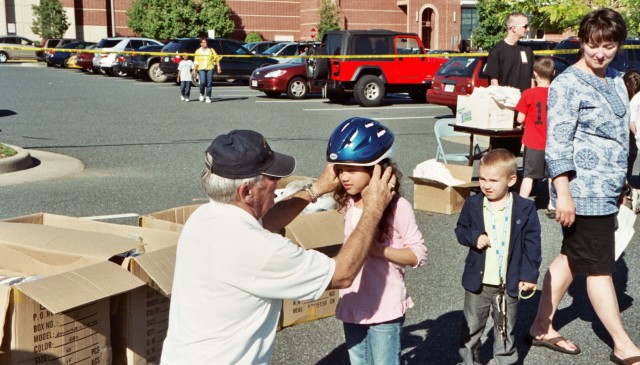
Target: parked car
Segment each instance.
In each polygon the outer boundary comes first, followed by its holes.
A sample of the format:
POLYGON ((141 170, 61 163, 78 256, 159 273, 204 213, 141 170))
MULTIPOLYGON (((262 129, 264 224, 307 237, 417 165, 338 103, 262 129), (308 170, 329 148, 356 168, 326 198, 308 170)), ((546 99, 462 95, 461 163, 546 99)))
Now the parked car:
MULTIPOLYGON (((470 95, 476 87, 488 87, 490 83, 490 78, 484 72, 487 60, 487 56, 459 56, 450 58, 437 72, 434 78, 430 89, 426 93, 427 101, 432 104, 443 105, 449 107, 455 115, 456 112, 457 100, 458 95, 470 95)), ((552 57, 556 76, 565 70, 571 64, 560 58, 556 57, 552 57)), ((534 57, 543 57, 537 55, 534 57)))
POLYGON ((293 57, 305 52, 310 47, 319 45, 319 41, 316 44, 304 42, 284 42, 274 45, 263 52, 262 51, 262 55, 265 55, 275 59, 281 62, 286 62, 293 57))
POLYGON ((104 38, 97 44, 96 49, 103 51, 109 51, 109 53, 95 53, 93 60, 93 68, 101 70, 108 75, 114 76, 113 65, 116 59, 117 51, 133 50, 146 45, 156 44, 157 45, 162 45, 162 43, 156 40, 148 38, 130 37, 118 37, 114 38, 104 38))
MULTIPOLYGON (((250 79, 250 88, 264 92, 269 97, 277 97, 285 92, 290 99, 304 99, 309 93, 316 92, 320 92, 321 88, 310 85, 306 69, 305 59, 301 57, 291 59, 287 62, 271 65, 259 68, 254 71, 250 79)), ((307 55, 304 52, 302 56, 307 55)))
MULTIPOLYGON (((255 69, 262 66, 277 63, 277 60, 253 55, 238 42, 233 40, 220 38, 208 38, 208 47, 214 49, 217 54, 223 56, 220 62, 222 73, 214 75, 214 80, 225 80, 230 81, 241 80, 247 82, 255 69), (225 56, 240 56, 238 57, 224 57, 225 56)), ((176 55, 168 56, 163 56, 160 66, 161 71, 167 75, 168 79, 175 79, 177 72, 177 66, 182 59, 181 56, 184 53, 193 54, 199 47, 199 38, 181 38, 170 41, 161 51, 176 55)), ((197 78, 193 82, 194 85, 199 85, 197 78)))
POLYGON ((81 52, 77 54, 76 65, 80 67, 82 71, 87 72, 91 71, 95 73, 99 73, 99 69, 94 69, 93 64, 94 52, 87 52, 87 51, 96 49, 96 44, 85 47, 85 52, 81 52))
MULTIPOLYGON (((640 72, 640 49, 625 49, 624 46, 629 45, 637 46, 640 45, 640 39, 636 38, 628 38, 623 43, 623 48, 616 55, 609 66, 623 73, 632 69, 639 70, 640 72)), ((558 43, 554 50, 579 50, 579 41, 577 37, 569 37, 558 43)), ((574 52, 572 53, 560 53, 553 55, 564 60, 571 64, 576 63, 578 53, 574 52)))
POLYGON ((381 105, 386 92, 407 93, 414 101, 425 102, 426 93, 436 72, 448 59, 441 57, 427 57, 423 44, 417 34, 378 29, 379 30, 349 30, 324 32, 321 47, 310 48, 307 63, 307 70, 315 86, 326 87, 327 98, 332 102, 345 103, 354 97, 361 106, 372 107, 381 105), (313 56, 331 55, 331 58, 313 56), (342 56, 361 56, 353 58, 346 58, 342 56))
POLYGON ((29 50, 15 49, 3 48, 3 46, 8 47, 14 47, 18 46, 27 47, 38 47, 39 45, 33 41, 29 39, 23 37, 17 36, 0 36, 0 63, 4 63, 11 59, 29 59, 33 60, 37 59, 35 50, 29 50))
MULTIPOLYGON (((71 56, 75 54, 70 51, 56 51, 48 58, 47 63, 48 66, 58 66, 67 68, 68 64, 67 63, 71 56)), ((97 44, 93 42, 79 41, 70 43, 66 44, 57 47, 55 48, 68 49, 73 49, 82 50, 86 48, 91 45, 97 44)))
MULTIPOLYGON (((41 47, 48 50, 35 51, 38 59, 38 60, 43 62, 47 62, 50 57, 54 52, 51 48, 59 48, 60 46, 68 44, 77 41, 77 39, 67 38, 47 38, 42 41, 41 47)), ((48 67, 51 67, 51 65, 47 64, 48 67)))
POLYGON ((281 43, 277 41, 259 41, 255 42, 251 42, 243 44, 243 45, 247 50, 253 54, 261 54, 269 48, 279 43, 281 43))
POLYGON ((114 75, 119 76, 126 76, 133 77, 137 78, 138 76, 132 62, 132 54, 126 53, 128 54, 116 54, 116 56, 112 67, 114 75))
POLYGON ((131 61, 136 73, 144 80, 158 82, 166 82, 167 77, 160 68, 161 56, 155 55, 142 54, 144 52, 160 52, 164 46, 156 45, 147 45, 136 50, 142 53, 140 54, 132 54, 131 61))

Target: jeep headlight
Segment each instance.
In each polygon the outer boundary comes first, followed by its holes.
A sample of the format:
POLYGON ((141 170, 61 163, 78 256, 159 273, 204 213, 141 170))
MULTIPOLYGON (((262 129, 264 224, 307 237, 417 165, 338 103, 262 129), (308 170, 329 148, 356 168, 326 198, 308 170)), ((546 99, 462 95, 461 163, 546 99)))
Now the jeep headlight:
POLYGON ((283 75, 287 72, 284 70, 276 70, 268 73, 263 77, 268 78, 275 78, 283 75))

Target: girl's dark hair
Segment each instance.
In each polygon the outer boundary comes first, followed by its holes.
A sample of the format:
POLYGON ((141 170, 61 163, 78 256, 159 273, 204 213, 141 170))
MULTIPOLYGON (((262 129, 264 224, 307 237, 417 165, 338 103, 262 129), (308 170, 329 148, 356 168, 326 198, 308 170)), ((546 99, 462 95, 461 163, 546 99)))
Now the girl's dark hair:
MULTIPOLYGON (((395 203, 401 195, 401 184, 402 174, 398 167, 392 160, 387 158, 383 160, 379 163, 383 171, 391 165, 393 174, 396 176, 396 181, 394 189, 396 194, 385 210, 375 233, 375 239, 380 242, 390 239, 393 235, 392 228, 393 217, 395 212, 395 203)), ((338 205, 338 210, 343 210, 350 198, 350 196, 341 184, 335 191, 333 196, 338 205)), ((370 175, 371 175, 375 166, 366 166, 364 167, 370 175)))
POLYGON ((629 100, 631 100, 636 93, 640 92, 640 72, 634 70, 630 70, 625 73, 623 77, 624 82, 626 86, 628 93, 629 100))
POLYGON ((608 8, 602 8, 597 10, 592 11, 583 17, 581 21, 578 33, 578 37, 583 44, 592 42, 597 43, 608 41, 616 42, 621 47, 627 36, 627 30, 623 17, 617 12, 608 8))

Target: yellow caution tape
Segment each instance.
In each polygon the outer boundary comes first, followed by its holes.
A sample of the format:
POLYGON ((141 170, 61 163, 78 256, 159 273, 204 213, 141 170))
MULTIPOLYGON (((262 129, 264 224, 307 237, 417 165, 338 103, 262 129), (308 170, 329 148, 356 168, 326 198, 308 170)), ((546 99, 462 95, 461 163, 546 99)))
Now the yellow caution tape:
MULTIPOLYGON (((257 55, 224 55, 223 58, 271 58, 275 57, 280 58, 306 58, 329 59, 333 58, 344 59, 363 59, 376 58, 380 59, 401 58, 434 58, 465 57, 474 57, 487 56, 489 52, 472 52, 470 53, 444 53, 422 54, 394 54, 372 55, 310 55, 278 56, 255 54, 257 55)), ((162 56, 178 56, 186 54, 182 52, 169 53, 165 52, 118 51, 110 50, 88 49, 43 48, 37 47, 15 46, 0 45, 0 50, 21 50, 46 51, 78 53, 107 54, 114 53, 116 54, 162 56)), ((541 50, 533 51, 534 54, 541 55, 576 54, 580 50, 576 49, 566 49, 562 50, 541 50)), ((622 49, 640 49, 640 45, 624 45, 622 49)), ((186 53, 188 56, 195 56, 195 53, 186 53)))

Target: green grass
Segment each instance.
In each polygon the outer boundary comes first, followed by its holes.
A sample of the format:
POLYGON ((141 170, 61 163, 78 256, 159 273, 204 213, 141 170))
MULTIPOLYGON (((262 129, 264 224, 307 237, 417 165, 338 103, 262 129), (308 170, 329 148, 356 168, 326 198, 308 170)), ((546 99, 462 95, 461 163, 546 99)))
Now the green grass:
POLYGON ((17 151, 5 145, 1 144, 0 145, 0 159, 2 158, 9 157, 13 156, 17 154, 17 151))

